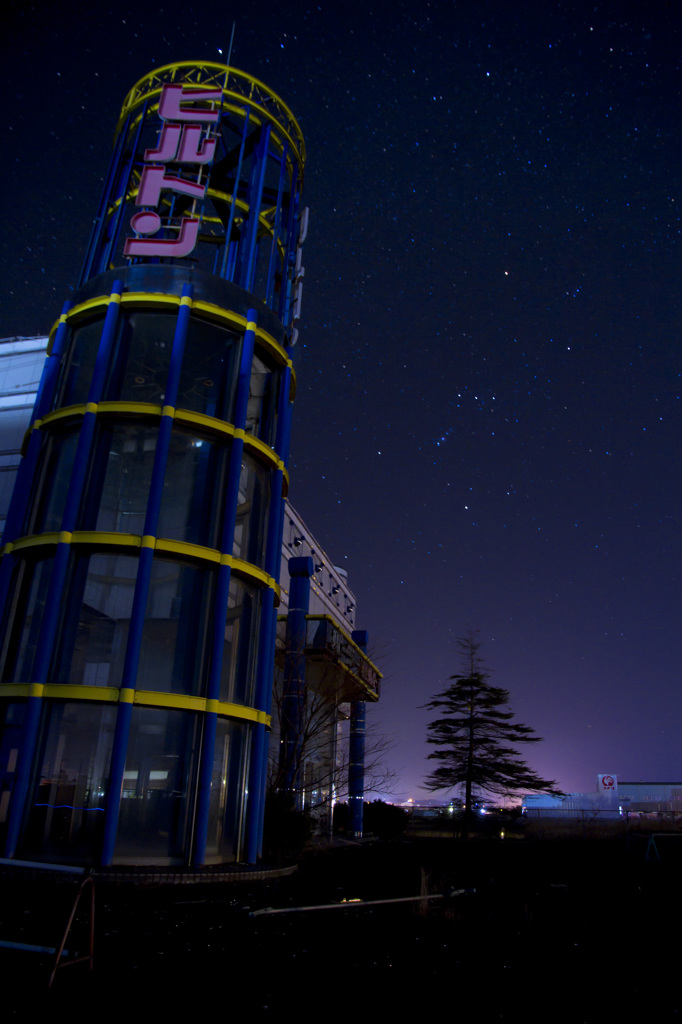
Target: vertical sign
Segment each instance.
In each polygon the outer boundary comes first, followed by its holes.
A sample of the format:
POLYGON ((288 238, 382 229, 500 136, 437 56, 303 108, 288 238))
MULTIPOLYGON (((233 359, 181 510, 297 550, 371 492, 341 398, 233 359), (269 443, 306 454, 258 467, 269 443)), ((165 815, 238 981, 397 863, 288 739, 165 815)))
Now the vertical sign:
POLYGON ((220 108, 197 106, 198 103, 220 103, 223 94, 220 89, 190 89, 182 85, 164 85, 158 110, 162 123, 157 149, 147 149, 144 154, 144 165, 135 204, 145 208, 131 217, 130 226, 137 236, 126 238, 124 253, 125 257, 185 257, 193 251, 198 241, 200 219, 196 217, 168 217, 163 221, 157 209, 163 197, 171 194, 188 196, 194 201, 205 198, 208 177, 202 183, 202 166, 210 163, 214 157, 217 141, 206 127, 217 122, 220 116, 220 108), (184 168, 199 167, 196 180, 182 175, 184 168), (172 163, 178 171, 170 174, 167 165, 172 163))

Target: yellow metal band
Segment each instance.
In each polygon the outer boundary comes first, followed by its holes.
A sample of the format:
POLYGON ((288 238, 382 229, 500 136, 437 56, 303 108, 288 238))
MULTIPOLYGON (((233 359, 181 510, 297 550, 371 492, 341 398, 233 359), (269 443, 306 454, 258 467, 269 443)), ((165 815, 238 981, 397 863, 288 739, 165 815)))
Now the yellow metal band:
MULTIPOLYGON (((184 302, 178 295, 159 293, 127 292, 120 296, 98 296, 72 307, 64 317, 65 322, 74 324, 101 308, 103 313, 110 302, 122 303, 123 307, 140 306, 151 308, 159 308, 171 306, 179 307, 184 302)), ((190 301, 194 315, 204 314, 204 318, 229 324, 232 328, 253 330, 259 342, 270 351, 280 365, 292 367, 292 363, 282 346, 267 332, 251 321, 247 322, 245 317, 225 309, 215 304, 202 301, 190 301)), ((51 340, 62 318, 53 325, 50 334, 51 340)))
POLYGON ((189 296, 183 296, 180 300, 180 306, 192 306, 192 298, 189 296))
POLYGON ((259 723, 264 725, 269 728, 271 724, 271 716, 257 709, 227 702, 218 702, 219 714, 231 717, 259 723))
POLYGON ((235 429, 233 425, 206 414, 179 409, 176 409, 175 420, 178 423, 198 426, 210 432, 215 435, 227 435, 231 437, 234 435, 235 429))
MULTIPOLYGON (((64 534, 71 540, 62 542, 74 544, 96 544, 104 546, 134 547, 139 549, 141 542, 140 536, 131 534, 121 534, 103 531, 75 531, 71 534, 64 534)), ((31 535, 21 538, 14 542, 14 549, 20 551, 24 549, 58 544, 62 539, 62 534, 55 532, 49 532, 38 535, 31 535)))
POLYGON ((188 542, 157 538, 146 535, 144 540, 138 535, 99 531, 74 531, 74 533, 48 533, 22 538, 14 542, 15 550, 51 545, 59 543, 84 544, 112 547, 126 547, 130 548, 153 547, 157 553, 175 555, 204 563, 230 565, 236 573, 261 585, 274 590, 278 596, 280 591, 273 578, 259 567, 226 553, 222 554, 219 550, 188 542))
POLYGON ((186 695, 173 694, 160 691, 149 691, 136 689, 134 703, 137 704, 202 712, 205 708, 205 698, 186 695))
POLYGON ((227 324, 238 331, 244 331, 246 324, 246 318, 241 315, 217 305, 203 300, 196 300, 193 304, 193 313, 203 315, 202 319, 227 324))
POLYGON ((103 687, 68 684, 24 684, 0 684, 0 699, 4 697, 35 697, 77 701, 81 700, 93 703, 121 703, 191 711, 216 713, 224 717, 229 717, 258 723, 270 728, 271 716, 260 710, 249 706, 186 695, 171 694, 159 691, 135 690, 131 688, 103 687))
POLYGON ((175 416, 175 408, 166 404, 162 409, 162 416, 168 416, 172 418, 175 416))
POLYGON ((279 588, 274 579, 268 575, 265 571, 241 559, 232 557, 232 566, 235 572, 242 574, 244 576, 256 579, 270 589, 275 589, 279 594, 279 588))
POLYGON ((375 702, 379 700, 379 695, 377 691, 373 689, 354 671, 346 663, 339 659, 336 663, 342 670, 347 675, 354 680, 357 685, 362 689, 369 699, 375 702))
POLYGON ((85 408, 86 412, 96 414, 98 410, 98 406, 97 403, 87 402, 85 408))
POLYGON ((212 563, 218 563, 220 554, 218 550, 204 546, 195 544, 188 542, 163 539, 156 539, 156 550, 159 552, 164 552, 178 555, 212 563))
MULTIPOLYGON (((61 408, 47 414, 40 420, 41 428, 51 424, 55 421, 70 418, 81 417, 85 414, 86 408, 85 403, 61 408)), ((33 425, 34 429, 37 425, 37 421, 33 425)))
MULTIPOLYGON (((129 114, 145 101, 159 95, 164 83, 182 81, 188 89, 212 87, 221 88, 223 106, 228 98, 239 102, 239 111, 243 113, 244 100, 254 96, 267 98, 269 106, 276 110, 276 116, 271 115, 271 120, 281 129, 284 125, 293 138, 291 142, 293 148, 299 151, 301 160, 305 157, 305 144, 301 130, 292 112, 282 99, 264 83, 250 75, 233 67, 209 61, 187 61, 173 63, 156 68, 137 82, 126 96, 117 127, 118 132, 129 114)), ((252 98, 251 105, 257 110, 263 110, 252 98)))
POLYGON ((306 614, 306 621, 329 621, 351 646, 355 648, 363 660, 370 665, 379 678, 383 678, 382 674, 377 667, 358 645, 354 642, 350 636, 335 618, 327 614, 306 614))
POLYGON ((119 702, 121 692, 118 687, 112 687, 72 684, 46 684, 43 696, 57 699, 74 700, 89 700, 115 703, 119 702))
POLYGON ((141 539, 139 535, 119 533, 108 531, 74 531, 72 543, 77 544, 93 544, 110 546, 129 547, 139 548, 141 545, 141 539))
POLYGON ((27 548, 37 547, 45 545, 56 545, 59 541, 59 533, 55 532, 51 532, 40 535, 31 535, 19 539, 14 542, 14 547, 17 552, 27 548))
POLYGON ((120 304, 122 298, 121 294, 113 293, 107 298, 110 303, 120 304))
POLYGON ((98 403, 98 415, 113 414, 133 414, 137 416, 154 416, 159 417, 162 413, 162 406, 158 404, 138 402, 116 401, 106 401, 98 403))
POLYGON ((278 461, 277 454, 266 443, 250 434, 245 434, 244 439, 245 447, 261 457, 275 467, 278 461))
POLYGON ((244 441, 246 437, 245 431, 241 428, 234 429, 234 438, 244 441))
POLYGON ((2 550, 2 554, 10 554, 14 549, 14 545, 12 542, 8 542, 4 547, 2 550))

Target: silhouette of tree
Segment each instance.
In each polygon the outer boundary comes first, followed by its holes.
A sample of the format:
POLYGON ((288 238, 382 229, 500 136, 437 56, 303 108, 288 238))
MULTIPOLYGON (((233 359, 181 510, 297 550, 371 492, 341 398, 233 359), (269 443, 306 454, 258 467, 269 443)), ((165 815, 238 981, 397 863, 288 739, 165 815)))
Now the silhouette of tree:
POLYGON ((434 791, 463 785, 465 798, 464 833, 468 832, 472 820, 473 796, 475 792, 509 795, 519 791, 544 791, 557 794, 556 782, 541 778, 523 759, 515 747, 519 744, 540 742, 541 738, 529 726, 512 721, 514 714, 509 708, 509 690, 492 686, 479 654, 480 643, 471 631, 456 642, 462 658, 462 671, 450 677, 453 683, 424 706, 429 709, 436 709, 444 715, 429 724, 427 742, 440 748, 427 756, 440 763, 425 780, 425 788, 434 791))

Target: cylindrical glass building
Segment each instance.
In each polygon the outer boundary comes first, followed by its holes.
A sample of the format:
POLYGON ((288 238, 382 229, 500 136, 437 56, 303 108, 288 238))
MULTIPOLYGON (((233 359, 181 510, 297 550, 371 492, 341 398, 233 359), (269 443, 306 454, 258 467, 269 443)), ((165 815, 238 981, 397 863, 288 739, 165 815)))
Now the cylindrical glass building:
POLYGON ((5 855, 89 863, 204 864, 257 858, 262 827, 265 750, 273 677, 275 614, 293 383, 291 356, 300 304, 302 217, 299 205, 305 149, 299 127, 281 100, 257 80, 225 66, 193 62, 160 68, 137 84, 125 100, 104 195, 87 254, 81 286, 56 323, 4 535, 0 573, 0 702, 0 829, 5 855))

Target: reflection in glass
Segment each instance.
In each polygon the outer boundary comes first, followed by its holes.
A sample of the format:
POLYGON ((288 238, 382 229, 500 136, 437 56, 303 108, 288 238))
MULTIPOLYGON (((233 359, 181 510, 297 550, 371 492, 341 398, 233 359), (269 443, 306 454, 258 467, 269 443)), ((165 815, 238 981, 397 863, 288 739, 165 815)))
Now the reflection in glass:
POLYGON ((134 708, 125 769, 115 858, 115 862, 155 863, 181 862, 189 856, 191 814, 197 757, 197 715, 184 711, 139 707, 134 708))
POLYGON ((239 859, 242 849, 246 805, 247 769, 251 730, 243 723, 219 717, 217 727, 210 800, 206 853, 208 862, 224 862, 239 859))
POLYGON ((233 421, 239 362, 241 351, 241 337, 213 323, 192 317, 189 324, 179 385, 176 407, 206 414, 229 422, 233 421))
POLYGON ((133 556, 104 553, 88 555, 76 552, 72 557, 65 607, 69 610, 62 624, 52 680, 54 682, 99 686, 120 686, 121 682, 139 559, 133 556))
POLYGON ((49 591, 49 584, 53 562, 51 558, 41 559, 34 559, 27 557, 19 564, 16 602, 12 610, 12 623, 5 633, 5 648, 2 659, 2 681, 7 682, 25 683, 33 681, 33 668, 38 646, 38 641, 49 591))
POLYGON ((143 631, 142 644, 136 685, 139 689, 201 696, 205 689, 206 664, 209 653, 208 631, 209 627, 208 604, 214 580, 214 570, 197 565, 172 562, 155 557, 152 567, 152 573, 143 631))
POLYGON ((14 702, 2 701, 0 712, 0 845, 4 848, 10 804, 10 797, 13 790, 23 727, 24 715, 27 704, 23 701, 14 702))
POLYGON ((277 406, 280 375, 274 372, 258 355, 254 354, 252 368, 245 430, 263 441, 271 447, 275 446, 277 423, 277 406))
POLYGON ((230 583, 227 619, 225 627, 220 696, 221 701, 252 705, 255 685, 254 679, 260 611, 260 592, 250 585, 233 576, 230 583))
POLYGON ((83 518, 83 526, 90 529, 92 520, 96 515, 95 529, 99 530, 138 534, 143 532, 158 430, 156 423, 122 423, 102 427, 97 455, 93 464, 90 478, 87 505, 83 518))
POLYGON ((22 856, 53 857, 59 860, 91 860, 97 856, 104 823, 104 809, 116 712, 116 705, 79 702, 63 703, 45 702, 40 751, 36 761, 37 773, 29 806, 28 820, 22 844, 22 856))
POLYGON ((193 543, 215 548, 219 547, 219 537, 228 472, 231 443, 211 440, 173 428, 168 462, 165 474, 157 534, 161 537, 193 543))
POLYGON ((175 313, 134 311, 121 313, 112 370, 103 395, 104 399, 164 404, 170 359, 177 319, 175 313))
POLYGON ((34 495, 37 500, 30 501, 24 530, 24 534, 49 532, 61 530, 62 518, 81 426, 80 422, 62 427, 58 422, 44 438, 39 463, 35 477, 36 483, 34 495))
POLYGON ((266 468, 249 454, 244 452, 240 476, 238 504, 233 545, 234 556, 260 566, 264 564, 267 533, 267 519, 270 488, 270 474, 266 468))
POLYGON ((103 325, 103 320, 96 320, 72 329, 67 349, 67 354, 62 364, 61 379, 56 390, 54 408, 80 403, 84 403, 88 400, 92 376, 97 356, 103 325))

